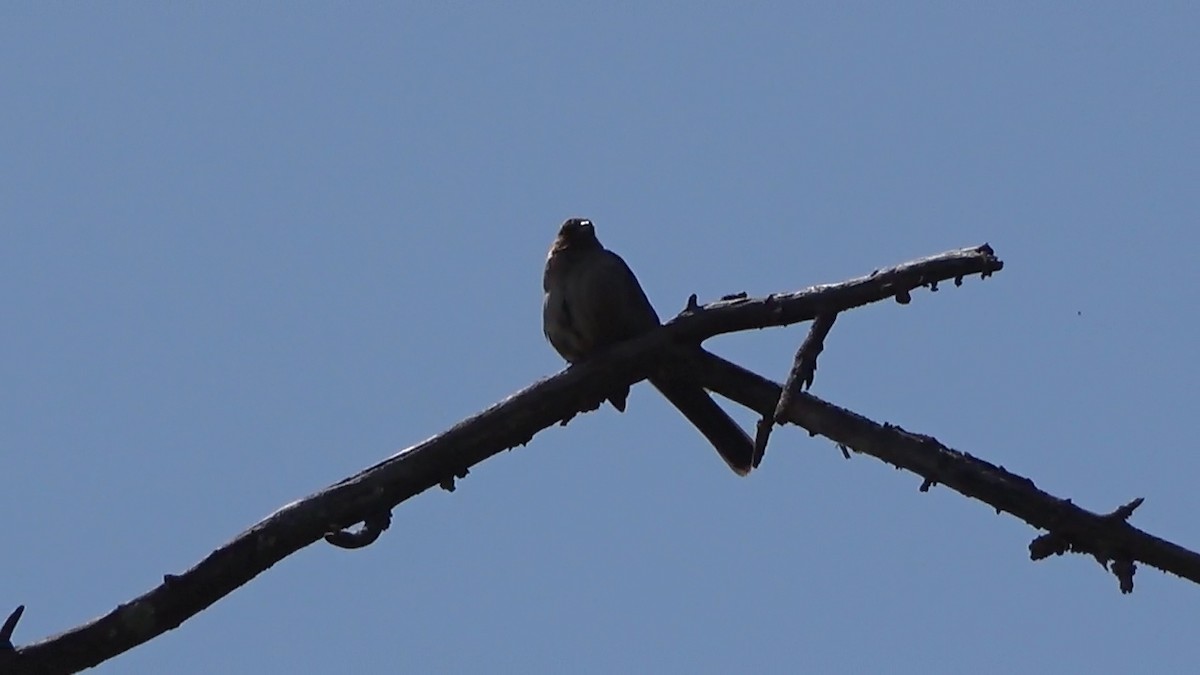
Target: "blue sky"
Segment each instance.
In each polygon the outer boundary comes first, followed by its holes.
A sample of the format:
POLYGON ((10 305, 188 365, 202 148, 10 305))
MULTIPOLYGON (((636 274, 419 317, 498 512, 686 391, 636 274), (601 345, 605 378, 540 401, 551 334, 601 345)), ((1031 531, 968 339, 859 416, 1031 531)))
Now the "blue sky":
MULTIPOLYGON (((837 321, 813 393, 873 418, 925 433, 1034 479, 1040 487, 1100 512, 1144 495, 1134 524, 1191 548, 1200 546, 1195 349, 1200 166, 1199 10, 1187 3, 800 4, 630 3, 594 7, 466 3, 184 5, 7 3, 0 11, 0 220, 4 329, 0 333, 0 502, 9 541, 0 560, 0 606, 28 605, 15 639, 24 644, 98 616, 180 571, 270 512, 447 427, 563 365, 540 335, 541 264, 559 221, 574 214, 593 218, 602 241, 626 257, 664 317, 698 296, 796 290, 952 248, 990 242, 1007 267, 993 278, 852 311, 837 321)), ((435 490, 403 505, 382 541, 355 553, 316 545, 293 556, 186 624, 98 668, 101 673, 416 672, 952 672, 1179 671, 1197 662, 1195 585, 1143 568, 1129 597, 1089 558, 1028 562, 1029 527, 942 488, 919 494, 920 480, 791 429, 776 432, 761 471, 738 480, 672 408, 641 384, 623 416, 606 407, 483 464, 451 494, 435 490)), ((783 379, 804 326, 717 338, 709 347, 768 376, 783 379)))

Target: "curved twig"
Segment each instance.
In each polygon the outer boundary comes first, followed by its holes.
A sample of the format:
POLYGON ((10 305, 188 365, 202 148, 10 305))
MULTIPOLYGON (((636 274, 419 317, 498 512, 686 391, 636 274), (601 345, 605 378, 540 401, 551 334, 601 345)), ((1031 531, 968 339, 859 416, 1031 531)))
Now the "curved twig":
POLYGON ((357 549, 365 547, 375 542, 386 529, 390 528, 392 515, 389 509, 364 520, 362 528, 357 531, 346 529, 328 533, 324 535, 325 541, 333 546, 345 549, 357 549))

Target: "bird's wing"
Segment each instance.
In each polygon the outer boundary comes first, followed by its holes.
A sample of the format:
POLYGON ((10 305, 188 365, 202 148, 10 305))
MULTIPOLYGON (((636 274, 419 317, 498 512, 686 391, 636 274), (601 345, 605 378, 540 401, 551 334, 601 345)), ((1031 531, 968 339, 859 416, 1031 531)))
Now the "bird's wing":
POLYGON ((592 337, 594 348, 603 348, 646 332, 659 325, 659 319, 633 272, 617 254, 601 249, 587 259, 580 272, 571 303, 580 310, 573 313, 577 320, 586 324, 581 331, 592 337))

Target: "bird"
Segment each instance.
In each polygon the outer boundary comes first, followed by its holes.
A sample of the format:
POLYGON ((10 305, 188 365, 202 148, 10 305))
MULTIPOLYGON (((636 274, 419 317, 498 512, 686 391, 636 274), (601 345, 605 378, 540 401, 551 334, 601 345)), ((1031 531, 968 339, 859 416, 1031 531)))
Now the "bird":
MULTIPOLYGON (((576 364, 615 344, 641 335, 661 325, 660 320, 634 273, 619 255, 605 248, 596 237, 594 224, 588 219, 575 217, 564 220, 548 252, 543 279, 543 330, 552 347, 570 364, 576 364)), ((669 353, 663 364, 651 373, 648 380, 714 447, 722 458, 737 475, 744 476, 752 469, 753 442, 743 429, 717 404, 705 389, 670 367, 669 353)), ((628 391, 626 387, 609 395, 609 400, 617 410, 624 412, 628 391)), ((680 346, 671 349, 683 350, 688 348, 680 346)))

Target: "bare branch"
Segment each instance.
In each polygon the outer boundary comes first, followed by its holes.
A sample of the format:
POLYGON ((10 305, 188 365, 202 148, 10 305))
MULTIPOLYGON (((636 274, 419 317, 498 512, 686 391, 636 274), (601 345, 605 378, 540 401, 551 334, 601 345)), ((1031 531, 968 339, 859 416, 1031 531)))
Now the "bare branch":
POLYGON ((289 555, 329 534, 365 521, 364 533, 333 535, 340 543, 360 544, 378 535, 383 516, 399 503, 437 485, 452 489, 455 478, 464 477, 468 468, 504 450, 526 443, 539 431, 583 411, 594 409, 615 386, 640 381, 653 366, 658 352, 673 342, 696 343, 720 333, 796 323, 907 293, 921 286, 974 274, 987 276, 1004 265, 987 245, 926 258, 849 281, 761 299, 733 299, 688 309, 665 326, 533 385, 444 432, 302 500, 288 504, 233 539, 182 574, 165 574, 163 584, 84 625, 16 650, 6 671, 21 673, 65 673, 91 667, 174 628, 289 555))
MULTIPOLYGON (((949 448, 932 437, 907 431, 895 425, 881 424, 805 393, 797 393, 785 414, 788 421, 860 453, 867 454, 923 477, 922 491, 938 483, 1017 517, 1034 527, 1048 532, 1029 545, 1032 560, 1070 551, 1092 555, 1103 564, 1115 560, 1112 572, 1118 576, 1123 593, 1132 591, 1133 564, 1135 560, 1200 584, 1200 554, 1149 534, 1125 522, 1142 501, 1140 497, 1108 514, 1097 514, 1074 505, 1070 500, 1058 498, 1036 487, 1033 481, 963 452, 949 448)), ((773 413, 781 392, 780 385, 705 351, 693 363, 693 376, 709 389, 765 415, 773 413)))
POLYGON ((790 405, 794 393, 811 387, 815 376, 817 358, 824 348, 824 341, 837 318, 837 313, 826 313, 816 317, 811 326, 808 334, 795 355, 793 365, 783 386, 779 400, 772 414, 763 416, 758 424, 752 464, 753 468, 758 468, 762 460, 774 424, 781 424, 786 421, 785 412, 790 405))
POLYGON ((686 310, 667 324, 679 326, 684 332, 672 335, 678 341, 702 341, 716 335, 771 326, 783 326, 810 320, 821 314, 840 312, 889 298, 908 298, 911 291, 921 287, 934 287, 939 281, 952 280, 959 286, 964 277, 975 274, 985 278, 1002 269, 1003 265, 989 245, 985 244, 978 247, 955 250, 910 262, 837 284, 817 286, 793 293, 772 295, 758 299, 739 297, 720 301, 692 310, 686 310))

